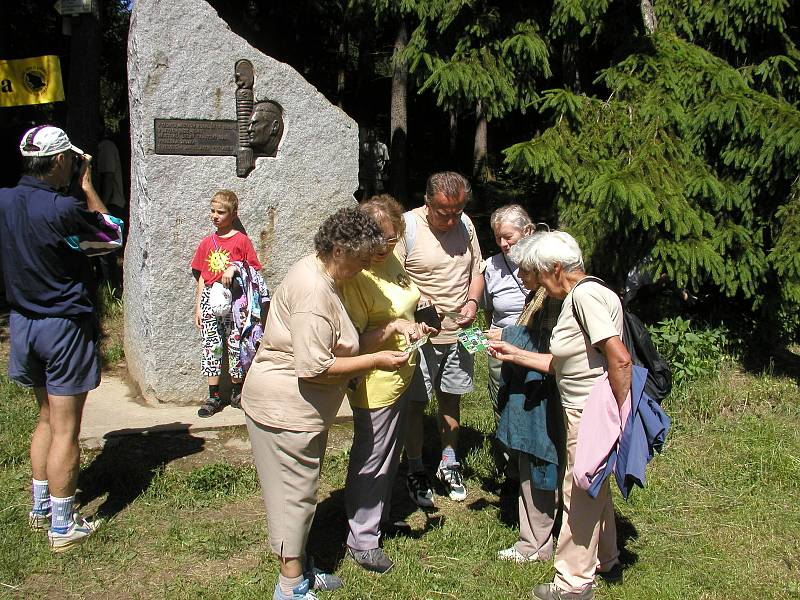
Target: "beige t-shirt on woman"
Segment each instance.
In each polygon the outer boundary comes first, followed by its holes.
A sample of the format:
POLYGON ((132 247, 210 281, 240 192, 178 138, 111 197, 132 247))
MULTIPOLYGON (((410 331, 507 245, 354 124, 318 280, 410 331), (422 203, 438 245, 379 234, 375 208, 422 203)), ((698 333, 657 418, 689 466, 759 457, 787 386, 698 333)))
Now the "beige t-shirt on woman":
POLYGON ((323 431, 332 424, 344 397, 349 377, 332 377, 323 375, 337 357, 355 356, 359 350, 358 334, 348 316, 336 291, 333 279, 325 272, 323 265, 313 254, 295 263, 277 289, 272 300, 259 350, 247 375, 242 392, 242 405, 249 418, 266 426, 294 431, 323 431))
POLYGON ((563 407, 582 410, 594 384, 607 368, 607 359, 594 345, 613 336, 622 336, 623 328, 623 312, 619 298, 615 293, 597 282, 589 281, 571 290, 564 300, 557 323, 552 332, 550 344, 550 351, 553 356, 553 365, 563 407), (589 335, 587 339, 574 316, 573 309, 573 301, 581 320, 589 335))

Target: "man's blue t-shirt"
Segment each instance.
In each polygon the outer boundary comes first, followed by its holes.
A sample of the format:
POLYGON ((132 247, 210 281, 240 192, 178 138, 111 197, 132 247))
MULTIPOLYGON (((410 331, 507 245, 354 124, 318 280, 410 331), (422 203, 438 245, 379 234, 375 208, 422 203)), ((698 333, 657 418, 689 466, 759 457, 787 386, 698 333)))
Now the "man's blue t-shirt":
POLYGON ((93 276, 87 254, 106 252, 121 246, 121 221, 99 213, 87 210, 86 205, 74 197, 62 195, 37 178, 23 175, 17 187, 0 189, 0 253, 7 300, 12 310, 33 318, 50 316, 71 317, 93 312, 92 290, 93 276))

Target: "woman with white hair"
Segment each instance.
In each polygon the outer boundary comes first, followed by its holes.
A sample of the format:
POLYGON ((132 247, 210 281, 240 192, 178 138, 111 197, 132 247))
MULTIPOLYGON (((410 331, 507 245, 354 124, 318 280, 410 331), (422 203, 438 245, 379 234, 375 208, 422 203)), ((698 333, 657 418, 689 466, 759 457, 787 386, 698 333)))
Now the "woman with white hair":
MULTIPOLYGON (((557 503, 559 448, 563 437, 558 392, 553 380, 534 371, 509 364, 490 356, 489 360, 503 366, 497 370, 498 385, 497 400, 498 423, 496 438, 510 453, 509 467, 515 468, 518 479, 518 501, 519 539, 510 547, 499 551, 497 555, 500 560, 522 563, 550 560, 554 545, 554 525, 557 503)), ((531 290, 526 306, 514 325, 507 325, 498 331, 502 340, 530 351, 547 352, 551 334, 561 309, 561 300, 547 296, 546 290, 539 285, 532 270, 523 264, 540 233, 535 233, 522 239, 509 251, 509 258, 518 266, 518 274, 526 289, 531 290)))
MULTIPOLYGON (((500 339, 500 329, 506 326, 515 324, 523 310, 530 292, 525 286, 519 275, 519 266, 508 256, 512 248, 520 239, 533 233, 535 228, 530 217, 523 207, 518 204, 509 204, 496 209, 490 217, 490 223, 497 245, 502 251, 486 259, 484 271, 485 288, 484 293, 484 306, 491 316, 489 338, 500 339)), ((497 392, 499 385, 499 374, 500 362, 492 359, 489 363, 489 392, 497 415, 497 392)))
MULTIPOLYGON (((483 274, 485 283, 483 299, 484 305, 491 318, 488 334, 489 339, 501 339, 502 328, 516 324, 527 302, 530 290, 526 288, 519 274, 519 267, 509 256, 509 252, 518 241, 534 232, 535 228, 528 214, 520 204, 509 204, 496 209, 490 217, 490 223, 497 245, 501 251, 486 260, 483 274)), ((490 356, 488 360, 488 391, 497 423, 499 418, 498 391, 501 383, 500 376, 502 362, 490 356)), ((516 470, 516 456, 494 439, 493 454, 498 470, 514 480, 519 479, 516 470)))
POLYGON ((575 461, 577 435, 582 413, 591 390, 605 375, 619 407, 624 403, 631 385, 631 358, 622 341, 623 313, 620 300, 615 293, 599 283, 590 280, 577 287, 586 276, 581 250, 573 237, 563 231, 540 233, 521 260, 521 268, 532 271, 549 296, 564 299, 558 321, 551 335, 549 353, 528 352, 503 341, 490 341, 490 354, 499 359, 546 373, 554 373, 562 403, 562 413, 566 430, 565 467, 562 481, 561 498, 564 513, 555 556, 556 575, 553 583, 535 586, 532 597, 542 600, 574 599, 587 600, 594 598, 594 575, 615 569, 619 563, 613 507, 609 483, 606 479, 595 499, 573 484, 572 468, 575 461))

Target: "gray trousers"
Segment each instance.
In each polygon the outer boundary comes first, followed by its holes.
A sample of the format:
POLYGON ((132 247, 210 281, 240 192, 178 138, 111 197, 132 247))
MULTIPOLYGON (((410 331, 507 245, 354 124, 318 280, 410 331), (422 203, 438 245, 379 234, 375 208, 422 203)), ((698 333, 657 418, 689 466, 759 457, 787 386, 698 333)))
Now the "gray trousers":
POLYGON ((372 409, 353 408, 354 433, 345 489, 345 504, 349 529, 346 543, 351 549, 364 551, 379 547, 381 521, 389 518, 393 484, 404 445, 406 430, 406 406, 410 395, 407 390, 395 403, 387 407, 372 409))
POLYGON ((520 529, 520 539, 515 545, 516 549, 525 556, 538 556, 539 560, 545 561, 550 559, 553 553, 553 528, 556 509, 556 491, 541 490, 532 487, 530 477, 530 462, 527 454, 520 452, 518 461, 520 480, 518 506, 520 529))

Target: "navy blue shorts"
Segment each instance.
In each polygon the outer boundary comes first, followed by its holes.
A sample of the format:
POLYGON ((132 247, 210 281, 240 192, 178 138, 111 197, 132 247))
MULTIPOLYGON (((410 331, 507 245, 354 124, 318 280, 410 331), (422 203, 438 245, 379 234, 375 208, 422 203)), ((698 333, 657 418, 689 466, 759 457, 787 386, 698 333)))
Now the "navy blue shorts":
POLYGON ((9 317, 11 348, 8 371, 10 378, 27 387, 45 387, 48 394, 62 396, 78 395, 96 388, 100 382, 100 364, 96 346, 97 342, 95 326, 91 315, 72 319, 59 317, 29 318, 11 310, 9 317))

